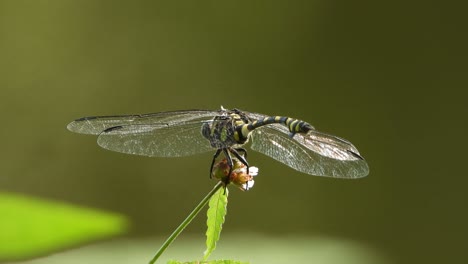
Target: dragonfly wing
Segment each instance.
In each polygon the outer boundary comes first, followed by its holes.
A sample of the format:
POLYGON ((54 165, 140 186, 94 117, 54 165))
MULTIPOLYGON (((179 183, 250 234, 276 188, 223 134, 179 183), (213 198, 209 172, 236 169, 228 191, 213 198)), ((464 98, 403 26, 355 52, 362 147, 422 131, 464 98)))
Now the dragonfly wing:
POLYGON ((140 125, 150 125, 154 124, 161 125, 170 125, 178 123, 199 120, 207 120, 219 114, 219 111, 205 110, 185 110, 181 111, 174 111, 137 115, 125 115, 103 116, 93 116, 80 118, 70 123, 67 127, 70 131, 83 134, 89 134, 98 135, 105 130, 117 126, 140 125))
POLYGON ((270 116, 268 115, 258 113, 248 112, 240 110, 242 112, 247 114, 249 118, 253 121, 268 117, 270 116))
POLYGON ((251 148, 275 159, 287 165, 292 168, 305 173, 318 176, 323 176, 339 178, 358 178, 366 176, 369 171, 367 163, 360 155, 356 148, 349 142, 343 139, 313 130, 305 134, 296 133, 292 139, 289 135, 289 130, 284 126, 277 124, 273 124, 256 129, 252 133, 252 143, 251 148))
POLYGON ((102 132, 99 136, 97 141, 100 146, 106 149, 123 153, 154 157, 179 157, 192 155, 213 150, 209 141, 202 136, 201 132, 201 128, 204 122, 200 121, 192 121, 190 122, 180 123, 176 125, 147 125, 143 124, 139 125, 130 125, 113 127, 102 132))

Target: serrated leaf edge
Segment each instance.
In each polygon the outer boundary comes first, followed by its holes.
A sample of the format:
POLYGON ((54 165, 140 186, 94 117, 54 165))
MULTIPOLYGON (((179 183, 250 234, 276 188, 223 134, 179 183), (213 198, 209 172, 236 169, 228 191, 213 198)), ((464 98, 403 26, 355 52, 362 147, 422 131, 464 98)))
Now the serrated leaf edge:
POLYGON ((206 237, 207 235, 206 245, 207 247, 204 253, 204 260, 206 261, 210 255, 215 249, 220 236, 222 230, 222 226, 225 220, 225 216, 227 212, 227 205, 228 189, 220 188, 216 194, 210 199, 209 206, 207 213, 207 226, 206 237), (210 224, 212 215, 215 215, 214 224, 210 224))

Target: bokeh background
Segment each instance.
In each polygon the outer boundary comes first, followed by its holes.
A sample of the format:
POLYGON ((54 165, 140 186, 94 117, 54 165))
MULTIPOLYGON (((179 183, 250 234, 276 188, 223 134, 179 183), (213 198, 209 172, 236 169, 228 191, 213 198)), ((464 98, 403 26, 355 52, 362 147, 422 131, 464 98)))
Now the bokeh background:
MULTIPOLYGON (((369 1, 134 1, 0 0, 0 109, 1 113, 0 190, 122 213, 131 219, 131 231, 119 240, 68 251, 36 260, 30 263, 106 263, 135 263, 149 260, 162 241, 214 185, 207 175, 212 153, 172 159, 138 157, 106 151, 97 146, 95 137, 74 134, 66 131, 66 125, 75 118, 91 115, 143 113, 185 109, 217 109, 221 106, 268 114, 292 116, 308 121, 318 129, 349 139, 356 145, 370 165, 370 176, 359 180, 338 180, 301 174, 259 153, 249 152, 249 163, 261 168, 254 187, 249 193, 231 189, 227 218, 216 254, 220 258, 231 257, 256 263, 281 263, 293 259, 301 263, 459 263, 468 258, 467 175, 465 170, 467 142, 467 102, 466 9, 449 2, 369 1)), ((206 218, 201 214, 172 247, 166 258, 187 259, 202 255, 206 218)))

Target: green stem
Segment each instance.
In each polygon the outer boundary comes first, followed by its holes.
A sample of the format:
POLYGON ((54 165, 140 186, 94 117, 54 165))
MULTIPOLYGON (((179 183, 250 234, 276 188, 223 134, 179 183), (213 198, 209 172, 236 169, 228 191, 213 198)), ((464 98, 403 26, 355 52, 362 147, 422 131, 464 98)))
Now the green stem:
POLYGON ((205 197, 188 216, 177 228, 169 237, 164 243, 149 263, 150 264, 154 264, 156 261, 162 254, 167 248, 175 239, 186 227, 209 201, 212 196, 223 186, 223 183, 220 181, 205 197))

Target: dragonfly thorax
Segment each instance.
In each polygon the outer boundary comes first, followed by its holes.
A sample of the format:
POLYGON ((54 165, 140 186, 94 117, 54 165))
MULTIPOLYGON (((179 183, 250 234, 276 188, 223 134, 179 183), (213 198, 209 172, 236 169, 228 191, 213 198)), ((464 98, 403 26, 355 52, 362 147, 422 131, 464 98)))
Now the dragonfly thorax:
POLYGON ((222 149, 231 147, 237 145, 241 145, 245 144, 248 140, 249 135, 244 136, 241 132, 242 126, 248 123, 249 119, 241 114, 243 113, 235 111, 225 113, 225 114, 217 116, 211 121, 204 123, 202 127, 202 134, 205 138, 209 140, 212 147, 218 149, 222 149))

